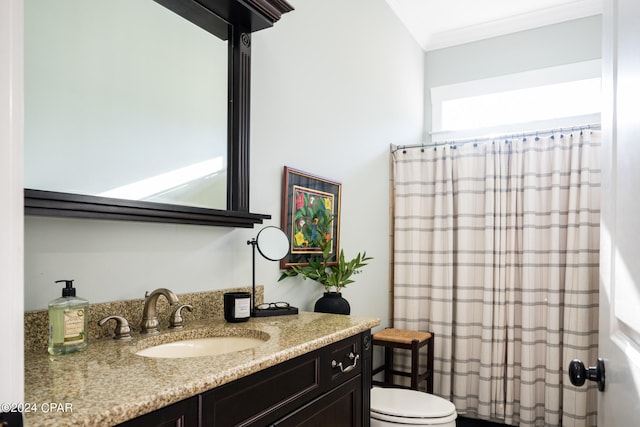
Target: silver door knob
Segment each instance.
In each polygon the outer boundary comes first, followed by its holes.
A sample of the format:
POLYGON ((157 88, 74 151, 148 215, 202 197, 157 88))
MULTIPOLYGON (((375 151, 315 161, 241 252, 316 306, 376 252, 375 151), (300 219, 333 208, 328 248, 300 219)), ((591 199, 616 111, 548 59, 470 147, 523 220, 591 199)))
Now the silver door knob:
POLYGON ((605 366, 603 358, 598 358, 596 367, 592 367, 586 368, 581 360, 575 359, 570 362, 568 371, 571 383, 575 386, 582 386, 587 379, 593 381, 597 382, 599 391, 605 391, 605 366))

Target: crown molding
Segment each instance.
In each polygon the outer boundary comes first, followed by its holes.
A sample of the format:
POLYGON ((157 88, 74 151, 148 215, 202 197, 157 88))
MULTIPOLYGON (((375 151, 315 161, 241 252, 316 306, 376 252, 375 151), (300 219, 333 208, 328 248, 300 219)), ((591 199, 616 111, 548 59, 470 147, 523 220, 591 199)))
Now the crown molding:
MULTIPOLYGON (((417 21, 412 17, 413 23, 408 23, 399 15, 401 20, 412 34, 424 51, 429 51, 477 41, 508 34, 563 22, 602 14, 603 9, 602 0, 576 0, 566 3, 547 7, 530 12, 521 13, 510 17, 487 21, 472 25, 439 32, 429 32, 424 25, 418 25, 417 21)), ((395 12, 394 4, 389 0, 390 5, 395 12)))

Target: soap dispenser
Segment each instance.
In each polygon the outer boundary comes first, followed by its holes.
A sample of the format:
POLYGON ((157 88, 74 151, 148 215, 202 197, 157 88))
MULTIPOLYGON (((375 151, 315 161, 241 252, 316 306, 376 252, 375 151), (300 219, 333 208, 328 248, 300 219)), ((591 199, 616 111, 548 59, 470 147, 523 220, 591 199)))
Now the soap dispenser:
POLYGON ((85 349, 88 344, 88 310, 89 302, 76 296, 76 290, 73 286, 73 280, 59 280, 54 283, 64 283, 66 284, 62 291, 62 297, 56 299, 50 302, 48 306, 49 322, 49 333, 48 350, 50 354, 55 355, 66 354, 71 353, 85 349))

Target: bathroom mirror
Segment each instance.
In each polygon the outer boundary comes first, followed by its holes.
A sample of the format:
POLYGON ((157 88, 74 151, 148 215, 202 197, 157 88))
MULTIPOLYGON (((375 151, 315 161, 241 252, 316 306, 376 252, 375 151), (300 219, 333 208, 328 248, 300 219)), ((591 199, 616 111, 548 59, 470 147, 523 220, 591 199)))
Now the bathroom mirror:
POLYGON ((212 35, 151 0, 28 0, 25 6, 25 187, 49 191, 226 210, 227 178, 227 42, 212 35))
POLYGON ((184 0, 30 0, 25 3, 25 199, 25 213, 35 215, 67 216, 249 227, 271 216, 249 213, 249 105, 250 33, 270 26, 292 7, 282 0, 210 0, 203 2, 184 0))

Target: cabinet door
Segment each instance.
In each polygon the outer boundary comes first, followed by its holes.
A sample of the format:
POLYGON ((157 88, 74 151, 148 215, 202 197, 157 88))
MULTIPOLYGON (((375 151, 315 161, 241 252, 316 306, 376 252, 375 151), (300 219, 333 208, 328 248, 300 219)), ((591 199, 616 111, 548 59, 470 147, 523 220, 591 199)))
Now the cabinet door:
POLYGON ((295 427, 299 426, 310 427, 360 427, 363 425, 362 414, 362 397, 361 379, 358 375, 329 392, 325 394, 284 418, 273 424, 274 427, 295 427))
POLYGON ((121 427, 198 427, 198 397, 196 396, 157 410, 118 425, 121 427))

